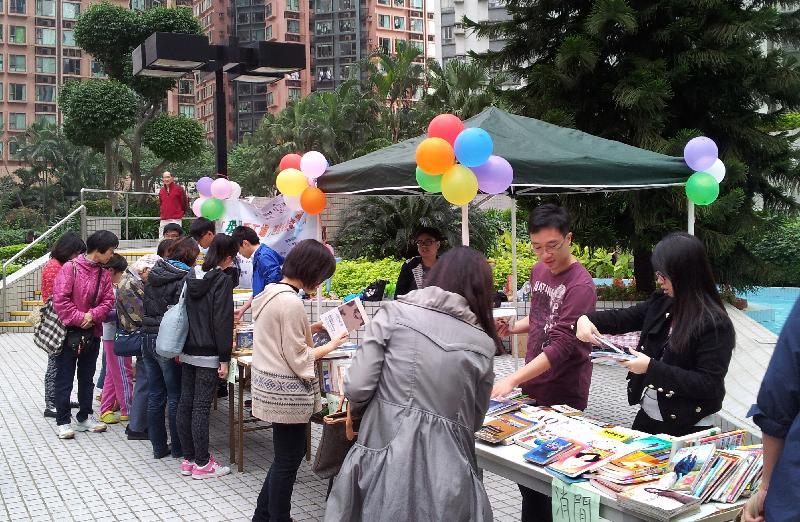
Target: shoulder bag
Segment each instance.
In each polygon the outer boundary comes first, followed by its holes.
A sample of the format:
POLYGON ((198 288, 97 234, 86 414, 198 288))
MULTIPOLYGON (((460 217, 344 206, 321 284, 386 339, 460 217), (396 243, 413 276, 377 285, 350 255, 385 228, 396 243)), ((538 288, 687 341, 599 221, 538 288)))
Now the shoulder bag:
POLYGON ((122 357, 140 357, 142 354, 142 350, 145 337, 141 330, 137 330, 130 332, 123 329, 119 318, 124 315, 128 324, 136 324, 137 322, 130 315, 127 309, 121 305, 118 299, 116 306, 117 314, 117 329, 115 334, 114 347, 114 355, 122 357))
MULTIPOLYGON (((323 417, 323 429, 321 438, 312 468, 313 472, 320 478, 329 478, 338 474, 349 451, 355 442, 357 434, 354 427, 354 420, 351 415, 350 409, 341 411, 345 400, 342 396, 336 412, 323 417)), ((361 420, 357 418, 356 423, 361 420)))
MULTIPOLYGON (((33 324, 34 328, 33 336, 34 344, 43 350, 50 356, 56 356, 60 354, 64 344, 66 336, 66 328, 56 313, 51 296, 46 303, 40 308, 38 322, 33 324)), ((73 273, 73 281, 72 285, 73 291, 77 271, 74 261, 72 265, 73 273)))
POLYGON ((178 302, 164 313, 159 329, 156 340, 156 353, 165 358, 170 359, 179 356, 183 353, 184 347, 188 334, 189 325, 185 302, 185 295, 187 286, 185 281, 183 286, 178 302))

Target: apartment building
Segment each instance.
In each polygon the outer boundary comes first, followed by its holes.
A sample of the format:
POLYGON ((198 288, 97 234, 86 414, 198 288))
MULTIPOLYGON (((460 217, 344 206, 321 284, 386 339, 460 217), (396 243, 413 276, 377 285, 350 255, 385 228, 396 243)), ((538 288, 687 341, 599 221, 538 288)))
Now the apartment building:
MULTIPOLYGON (((66 81, 105 76, 100 65, 76 45, 73 28, 80 13, 90 5, 90 0, 0 0, 0 163, 10 170, 15 170, 19 163, 10 158, 16 151, 18 137, 35 121, 61 122, 62 116, 56 103, 60 88, 66 81)), ((118 4, 127 6, 127 0, 113 0, 118 4)))

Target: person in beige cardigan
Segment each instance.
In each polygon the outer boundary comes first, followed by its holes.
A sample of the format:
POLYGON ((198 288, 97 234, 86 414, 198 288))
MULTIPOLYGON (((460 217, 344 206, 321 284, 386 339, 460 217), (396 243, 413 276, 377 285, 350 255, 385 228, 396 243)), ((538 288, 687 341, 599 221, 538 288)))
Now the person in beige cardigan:
POLYGON ((273 423, 274 459, 259 495, 253 521, 290 522, 291 498, 296 475, 305 452, 307 424, 312 414, 321 409, 318 381, 315 375, 315 361, 340 346, 348 337, 346 333, 318 348, 313 348, 312 329, 321 329, 321 324, 310 325, 303 304, 297 293, 301 289, 310 294, 324 281, 333 275, 336 265, 334 257, 324 245, 314 240, 304 240, 296 245, 287 255, 282 269, 283 279, 278 283, 270 284, 253 301, 252 310, 254 325, 252 378, 251 382, 253 417, 273 423))

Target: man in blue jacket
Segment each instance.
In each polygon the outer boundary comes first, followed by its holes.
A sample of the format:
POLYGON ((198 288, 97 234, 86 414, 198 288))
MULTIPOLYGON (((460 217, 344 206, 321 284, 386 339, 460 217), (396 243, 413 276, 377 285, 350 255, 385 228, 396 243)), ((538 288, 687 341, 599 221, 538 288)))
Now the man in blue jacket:
POLYGON ((235 313, 235 317, 238 321, 250 307, 254 297, 261 293, 267 284, 279 282, 282 278, 281 267, 284 261, 283 257, 265 244, 261 244, 258 235, 251 227, 240 226, 233 230, 232 236, 239 246, 239 253, 243 256, 252 260, 253 269, 252 282, 252 297, 240 308, 235 313))
POLYGON ((800 300, 798 300, 783 327, 761 386, 757 399, 749 413, 762 431, 764 466, 760 490, 750 498, 744 510, 742 519, 746 522, 794 522, 800 520, 800 425, 800 300))

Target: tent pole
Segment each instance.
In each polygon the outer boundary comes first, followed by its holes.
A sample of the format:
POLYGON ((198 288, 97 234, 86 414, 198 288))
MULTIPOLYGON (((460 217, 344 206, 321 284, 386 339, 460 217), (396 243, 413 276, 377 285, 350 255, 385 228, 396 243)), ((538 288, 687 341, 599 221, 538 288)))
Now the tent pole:
POLYGON ((688 202, 688 233, 695 236, 695 204, 690 199, 688 202))
POLYGON ((461 226, 462 232, 462 246, 469 246, 469 219, 468 215, 469 205, 467 204, 461 207, 461 212, 462 222, 461 226))
MULTIPOLYGON (((316 310, 316 321, 318 321, 322 313, 322 301, 323 283, 321 283, 317 289, 316 310)), ((322 243, 322 213, 315 215, 316 227, 316 240, 322 243)))
MULTIPOLYGON (((516 315, 518 296, 517 290, 518 286, 517 257, 517 206, 516 199, 512 194, 511 213, 511 233, 512 243, 511 247, 512 277, 512 302, 516 315)), ((519 364, 517 334, 511 335, 511 351, 514 362, 515 372, 518 368, 519 364)))

